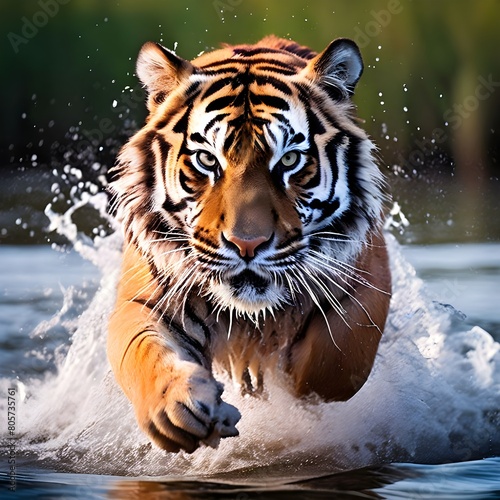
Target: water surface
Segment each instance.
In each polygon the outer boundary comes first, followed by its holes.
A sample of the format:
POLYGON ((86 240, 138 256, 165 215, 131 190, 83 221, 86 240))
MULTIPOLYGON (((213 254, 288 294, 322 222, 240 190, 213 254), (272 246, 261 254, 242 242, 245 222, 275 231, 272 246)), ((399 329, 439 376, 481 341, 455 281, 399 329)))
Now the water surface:
MULTIPOLYGON (((46 246, 0 246, 1 275, 0 338, 2 409, 4 413, 8 387, 17 387, 16 470, 16 497, 32 498, 35 494, 69 498, 156 498, 160 494, 192 498, 328 498, 334 494, 389 498, 459 498, 493 498, 500 493, 499 467, 500 441, 500 357, 499 353, 500 315, 498 308, 500 244, 475 244, 401 247, 390 237, 394 293, 388 325, 372 375, 363 389, 349 402, 328 404, 299 403, 271 382, 266 399, 242 398, 226 379, 226 399, 241 408, 240 438, 224 440, 217 451, 206 447, 192 454, 169 455, 152 447, 137 429, 130 406, 114 383, 105 356, 106 317, 113 304, 114 290, 120 259, 120 239, 114 234, 95 245, 86 240, 75 245, 79 252, 60 252, 46 246)), ((4 456, 0 478, 8 486, 7 464, 4 456)))

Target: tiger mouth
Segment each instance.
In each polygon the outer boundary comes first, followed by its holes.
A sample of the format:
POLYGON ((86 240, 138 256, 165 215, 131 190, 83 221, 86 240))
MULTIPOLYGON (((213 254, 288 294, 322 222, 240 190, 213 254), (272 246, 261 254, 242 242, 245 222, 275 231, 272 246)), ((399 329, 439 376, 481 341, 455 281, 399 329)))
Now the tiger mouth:
POLYGON ((249 289, 251 289, 255 293, 259 295, 263 295, 268 291, 270 281, 248 269, 247 269, 240 273, 230 278, 229 283, 230 287, 236 294, 240 294, 249 289))
POLYGON ((251 269, 246 269, 232 276, 228 276, 224 279, 211 280, 209 290, 212 297, 216 304, 223 309, 228 309, 236 312, 240 314, 246 314, 250 318, 254 318, 263 311, 267 309, 272 310, 280 307, 287 302, 288 294, 284 288, 273 279, 261 275, 251 269))

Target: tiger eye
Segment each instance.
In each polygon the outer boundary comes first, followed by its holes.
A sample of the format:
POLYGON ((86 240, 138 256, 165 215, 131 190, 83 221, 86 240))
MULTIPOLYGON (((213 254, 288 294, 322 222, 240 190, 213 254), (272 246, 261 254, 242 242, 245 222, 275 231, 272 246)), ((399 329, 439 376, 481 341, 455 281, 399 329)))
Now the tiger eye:
POLYGON ((217 166, 218 162, 217 158, 212 154, 206 151, 199 151, 196 156, 197 160, 201 166, 206 168, 208 169, 212 169, 217 166))
POLYGON ((300 156, 297 152, 293 151, 291 151, 282 156, 280 160, 281 164, 285 167, 291 167, 295 166, 298 162, 300 158, 300 156))

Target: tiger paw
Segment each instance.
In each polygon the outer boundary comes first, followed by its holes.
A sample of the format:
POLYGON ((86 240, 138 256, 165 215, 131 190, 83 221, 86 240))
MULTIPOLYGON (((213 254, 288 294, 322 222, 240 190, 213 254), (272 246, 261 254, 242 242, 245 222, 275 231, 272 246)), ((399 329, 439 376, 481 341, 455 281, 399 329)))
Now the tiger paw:
POLYGON ((218 445, 221 438, 237 436, 238 432, 236 425, 241 416, 238 410, 233 406, 221 400, 223 385, 215 380, 210 372, 198 365, 188 362, 182 362, 182 368, 164 386, 156 395, 149 395, 147 407, 137 412, 139 423, 155 444, 170 452, 177 452, 182 449, 190 453, 196 450, 201 443, 214 447, 218 445))

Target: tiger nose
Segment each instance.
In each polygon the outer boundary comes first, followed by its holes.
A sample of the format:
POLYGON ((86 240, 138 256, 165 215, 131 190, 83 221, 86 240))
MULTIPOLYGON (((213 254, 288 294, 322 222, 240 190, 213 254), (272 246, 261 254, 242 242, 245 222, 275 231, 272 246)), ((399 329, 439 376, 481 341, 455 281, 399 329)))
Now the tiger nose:
POLYGON ((266 242, 270 240, 271 236, 261 236, 250 239, 243 239, 233 235, 228 236, 224 235, 225 239, 229 242, 236 246, 239 250, 240 255, 244 258, 246 257, 253 258, 255 255, 255 250, 261 245, 266 242))

